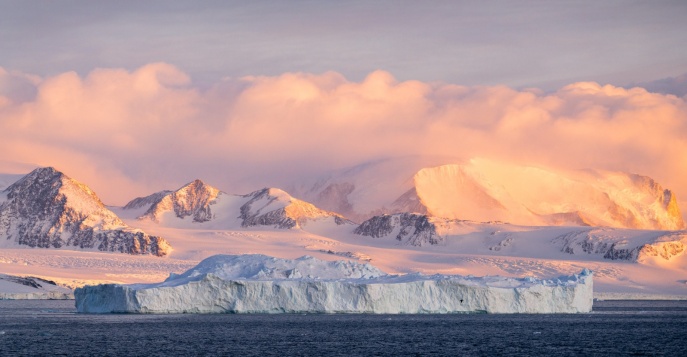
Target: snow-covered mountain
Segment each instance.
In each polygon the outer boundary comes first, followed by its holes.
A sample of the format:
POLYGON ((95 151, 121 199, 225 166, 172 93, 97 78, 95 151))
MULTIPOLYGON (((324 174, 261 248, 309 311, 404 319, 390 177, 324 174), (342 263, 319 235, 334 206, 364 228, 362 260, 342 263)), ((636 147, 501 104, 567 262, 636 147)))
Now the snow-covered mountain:
POLYGON ((310 181, 306 180, 293 185, 289 189, 294 196, 314 204, 323 209, 339 213, 350 219, 359 223, 373 216, 388 213, 408 212, 425 213, 414 191, 413 178, 416 173, 424 167, 440 165, 446 162, 455 162, 456 159, 440 157, 406 157, 400 158, 377 160, 337 171, 310 181))
POLYGON ((448 219, 408 213, 376 216, 364 222, 354 230, 355 234, 373 239, 396 241, 396 245, 425 246, 444 246, 448 252, 454 248, 466 253, 485 255, 515 255, 525 257, 549 257, 570 255, 569 259, 623 260, 637 262, 642 262, 648 259, 656 259, 667 261, 684 254, 687 249, 687 231, 657 231, 622 229, 605 227, 531 227, 519 226, 498 222, 478 222, 448 219))
POLYGON ((211 207, 216 201, 218 197, 221 193, 218 189, 206 184, 200 180, 196 180, 175 191, 162 191, 143 198, 137 198, 127 204, 124 209, 148 207, 146 212, 140 218, 148 218, 159 223, 165 213, 169 212, 173 212, 175 216, 181 219, 188 218, 194 222, 205 222, 213 219, 213 213, 211 207))
POLYGON ((635 174, 597 170, 566 171, 479 159, 467 162, 426 167, 413 171, 418 165, 418 161, 391 160, 364 165, 332 174, 311 185, 301 185, 296 194, 319 206, 339 212, 359 221, 381 214, 410 212, 451 219, 482 221, 502 221, 520 225, 549 226, 554 225, 605 226, 622 228, 675 230, 684 228, 685 224, 673 192, 648 177, 635 174))
POLYGON ((148 219, 166 226, 180 228, 234 229, 255 226, 267 226, 286 229, 303 227, 310 221, 330 220, 337 225, 351 223, 340 215, 320 209, 309 203, 294 198, 284 191, 274 188, 265 188, 246 195, 234 195, 223 192, 198 179, 174 191, 162 191, 148 196, 135 199, 124 206, 124 211, 133 212, 140 219, 148 219))
POLYGON ((415 175, 414 182, 418 197, 430 215, 447 218, 481 221, 498 220, 521 225, 581 225, 644 229, 683 229, 685 225, 674 195, 671 191, 663 188, 651 178, 634 174, 596 170, 565 172, 550 169, 510 164, 485 160, 473 160, 467 165, 445 165, 421 170, 415 175))
POLYGON ((12 184, 0 193, 0 245, 7 247, 14 245, 22 245, 39 248, 53 248, 78 249, 118 252, 133 254, 151 254, 164 257, 171 249, 169 245, 162 237, 151 236, 140 230, 130 228, 112 212, 106 208, 94 192, 85 185, 74 180, 51 167, 36 169, 12 184))
POLYGON ((305 225, 310 221, 325 219, 331 220, 337 225, 349 224, 350 222, 342 216, 338 214, 320 209, 310 203, 296 199, 291 196, 283 190, 272 188, 265 188, 242 197, 249 199, 240 208, 242 223, 243 227, 262 225, 279 227, 280 228, 299 228, 305 225))

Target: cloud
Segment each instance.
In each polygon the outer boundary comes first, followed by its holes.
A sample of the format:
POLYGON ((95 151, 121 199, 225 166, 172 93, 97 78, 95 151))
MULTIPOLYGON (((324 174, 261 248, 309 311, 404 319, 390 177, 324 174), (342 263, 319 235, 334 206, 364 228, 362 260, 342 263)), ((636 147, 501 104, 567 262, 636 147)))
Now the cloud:
POLYGON ((0 66, 0 107, 1 107, 10 103, 8 102, 19 103, 35 99, 36 91, 36 86, 40 79, 39 77, 16 72, 9 72, 0 66))
POLYGON ((687 73, 676 77, 670 77, 664 78, 657 80, 635 84, 635 86, 639 86, 647 89, 652 92, 667 94, 671 94, 675 95, 679 97, 683 97, 687 96, 687 73))
MULTIPOLYGON (((592 168, 627 171, 651 176, 678 194, 684 211, 687 207, 687 106, 683 98, 649 92, 642 88, 623 88, 589 82, 573 83, 548 94, 535 89, 518 90, 501 86, 461 86, 452 84, 397 80, 389 73, 376 70, 360 81, 351 81, 337 73, 285 73, 281 75, 224 79, 208 89, 195 88, 187 74, 168 64, 153 63, 131 71, 120 69, 97 69, 84 76, 69 72, 44 78, 16 74, 11 76, 33 79, 34 96, 23 96, 19 87, 5 86, 0 103, 0 151, 6 161, 52 165, 91 185, 107 204, 122 204, 136 196, 162 189, 171 189, 198 177, 227 191, 241 194, 265 185, 282 186, 300 178, 375 159, 410 155, 445 156, 465 158, 480 157, 565 168, 592 168)), ((2 71, 0 81, 11 75, 2 71)))

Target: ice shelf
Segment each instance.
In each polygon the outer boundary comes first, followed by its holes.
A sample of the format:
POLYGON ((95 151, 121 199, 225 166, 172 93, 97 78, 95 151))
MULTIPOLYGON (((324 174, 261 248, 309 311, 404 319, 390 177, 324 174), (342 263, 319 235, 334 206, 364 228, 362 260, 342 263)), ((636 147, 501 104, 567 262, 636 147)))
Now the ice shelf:
POLYGON ((418 273, 402 275, 388 275, 371 265, 350 261, 325 261, 306 256, 293 260, 275 258, 262 255, 217 255, 206 259, 197 266, 182 274, 172 274, 163 283, 126 285, 106 284, 75 289, 76 308, 82 313, 349 313, 402 314, 427 313, 583 313, 591 311, 593 298, 593 274, 586 269, 579 274, 546 280, 532 278, 478 277, 450 275, 423 275, 418 273))

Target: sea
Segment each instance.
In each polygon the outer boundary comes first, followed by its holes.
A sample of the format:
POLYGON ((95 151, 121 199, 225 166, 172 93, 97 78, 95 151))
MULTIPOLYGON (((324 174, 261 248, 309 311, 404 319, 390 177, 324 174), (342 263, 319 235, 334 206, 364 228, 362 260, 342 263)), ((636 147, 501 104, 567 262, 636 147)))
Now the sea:
POLYGON ((599 301, 594 303, 593 312, 584 314, 522 314, 502 315, 480 314, 418 315, 326 314, 182 314, 162 315, 130 314, 80 314, 76 312, 73 300, 0 300, 0 356, 473 356, 687 356, 687 301, 599 301))

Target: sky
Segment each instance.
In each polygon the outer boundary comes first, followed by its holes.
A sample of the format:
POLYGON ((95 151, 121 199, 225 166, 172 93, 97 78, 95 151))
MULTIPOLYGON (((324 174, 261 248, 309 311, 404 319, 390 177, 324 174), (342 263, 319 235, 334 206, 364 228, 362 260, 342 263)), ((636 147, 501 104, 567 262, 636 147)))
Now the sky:
POLYGON ((634 172, 650 176, 677 193, 683 211, 687 211, 687 27, 687 2, 681 1, 259 1, 0 1, 0 171, 20 171, 32 165, 53 166, 92 186, 107 204, 123 204, 133 197, 172 188, 199 177, 232 193, 246 193, 263 185, 282 186, 299 179, 385 157, 436 155, 466 158, 483 157, 566 168, 593 168, 634 172))

